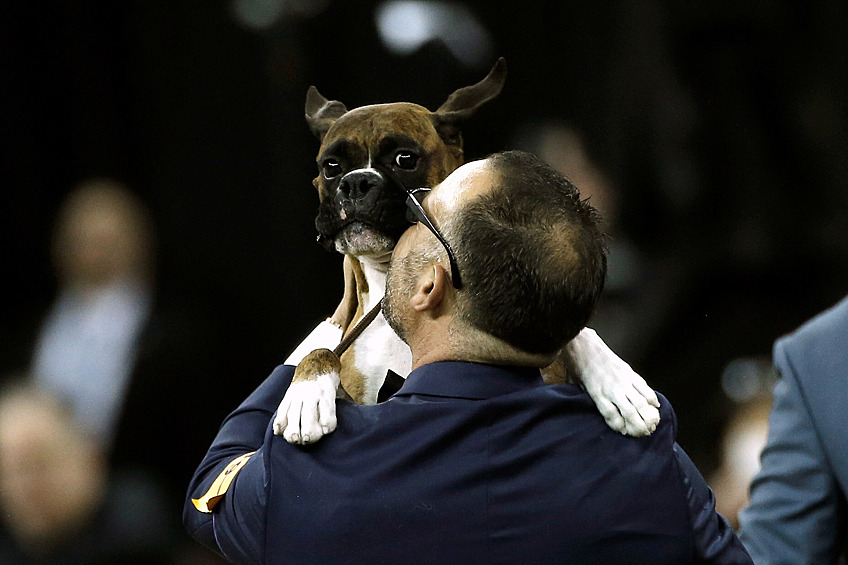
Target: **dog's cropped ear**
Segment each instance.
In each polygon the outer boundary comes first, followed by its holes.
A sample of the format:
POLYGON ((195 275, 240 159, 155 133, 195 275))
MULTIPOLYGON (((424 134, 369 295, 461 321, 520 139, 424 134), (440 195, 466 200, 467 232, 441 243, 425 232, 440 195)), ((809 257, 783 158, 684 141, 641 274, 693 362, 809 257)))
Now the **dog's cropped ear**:
POLYGON ((330 101, 323 97, 318 91, 315 86, 310 86, 307 93, 305 108, 305 118, 312 132, 320 140, 322 140, 330 128, 337 119, 347 112, 345 105, 338 101, 330 101))
POLYGON ((459 89, 452 93, 441 107, 432 114, 433 124, 446 144, 461 145, 460 125, 473 115, 479 107, 496 97, 502 90, 506 77, 506 60, 501 56, 495 64, 487 76, 477 84, 459 89))

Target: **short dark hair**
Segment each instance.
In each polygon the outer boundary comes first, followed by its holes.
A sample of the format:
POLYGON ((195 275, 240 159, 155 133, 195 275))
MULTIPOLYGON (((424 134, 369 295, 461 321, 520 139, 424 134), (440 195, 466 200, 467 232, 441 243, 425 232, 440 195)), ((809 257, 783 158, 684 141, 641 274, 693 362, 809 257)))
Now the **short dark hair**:
POLYGON ((487 157, 498 181, 491 192, 475 199, 464 206, 452 224, 464 286, 458 297, 460 314, 469 324, 529 353, 553 354, 577 334, 587 323, 604 286, 606 274, 606 246, 599 213, 585 200, 581 200, 578 190, 564 176, 540 159, 526 152, 506 151, 487 157))

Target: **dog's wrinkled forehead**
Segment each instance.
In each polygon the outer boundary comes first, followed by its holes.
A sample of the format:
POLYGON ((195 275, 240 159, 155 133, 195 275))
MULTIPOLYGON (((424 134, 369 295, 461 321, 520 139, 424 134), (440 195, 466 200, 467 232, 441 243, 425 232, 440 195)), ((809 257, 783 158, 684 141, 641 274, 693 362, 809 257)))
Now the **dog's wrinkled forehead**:
POLYGON ((402 135, 408 139, 414 139, 426 150, 431 151, 442 142, 433 124, 430 113, 426 108, 410 103, 395 103, 365 106, 351 110, 336 120, 322 141, 321 154, 341 138, 353 145, 368 148, 372 151, 379 149, 378 145, 385 140, 402 135))

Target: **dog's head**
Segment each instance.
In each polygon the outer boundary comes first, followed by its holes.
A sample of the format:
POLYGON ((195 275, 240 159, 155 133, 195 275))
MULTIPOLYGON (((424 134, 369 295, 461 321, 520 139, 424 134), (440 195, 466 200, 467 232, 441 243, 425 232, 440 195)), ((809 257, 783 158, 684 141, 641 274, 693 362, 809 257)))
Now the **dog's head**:
POLYGON ((506 63, 500 58, 488 75, 477 84, 456 90, 435 113, 413 103, 395 103, 364 106, 348 111, 342 102, 326 100, 313 86, 308 91, 306 103, 306 119, 312 131, 321 141, 317 162, 319 173, 313 183, 319 194, 319 210, 316 222, 319 238, 326 248, 353 255, 381 255, 391 251, 407 226, 405 201, 408 188, 433 187, 463 163, 462 125, 479 107, 499 94, 506 78, 506 63))

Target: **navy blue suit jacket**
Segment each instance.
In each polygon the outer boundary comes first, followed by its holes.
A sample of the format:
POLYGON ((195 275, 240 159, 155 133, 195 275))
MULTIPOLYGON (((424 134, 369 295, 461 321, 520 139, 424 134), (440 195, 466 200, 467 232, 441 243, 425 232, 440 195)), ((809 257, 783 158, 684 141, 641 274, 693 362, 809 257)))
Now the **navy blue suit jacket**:
POLYGON ((294 367, 281 366, 226 420, 190 486, 183 519, 192 536, 235 561, 247 563, 464 563, 651 563, 750 563, 749 557, 725 520, 715 512, 713 495, 689 459, 675 443, 676 420, 669 404, 662 398, 661 423, 652 437, 628 438, 609 429, 586 393, 571 385, 544 386, 538 370, 441 361, 412 371, 400 391, 386 402, 369 407, 338 401, 338 430, 312 446, 293 446, 271 432, 272 415, 290 382, 294 367), (256 450, 241 469, 212 513, 201 513, 190 500, 201 497, 233 458, 256 450))

